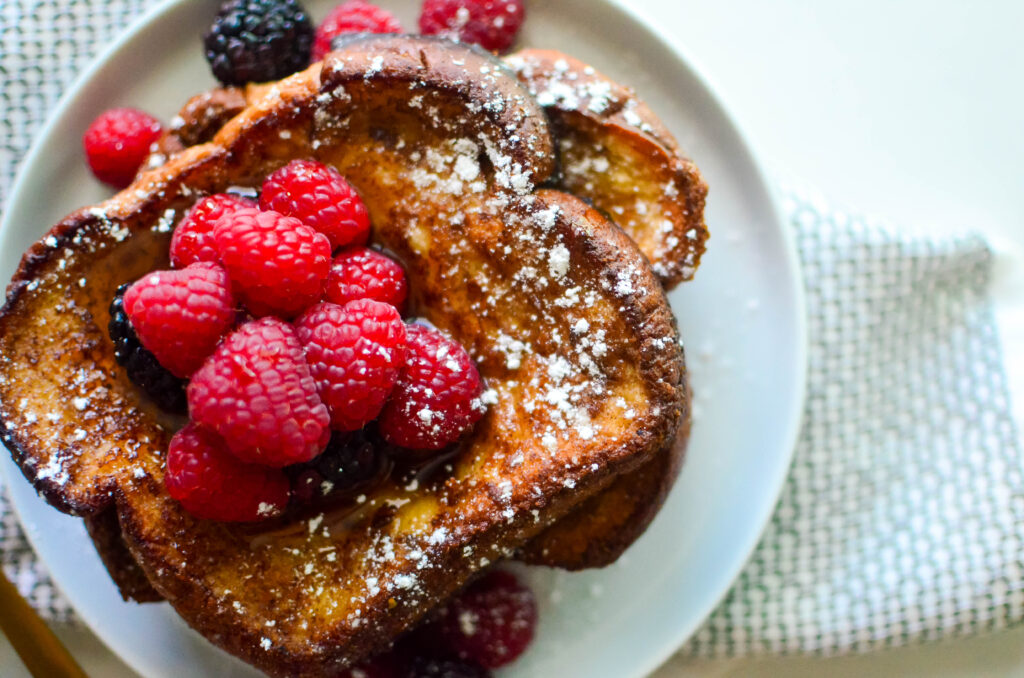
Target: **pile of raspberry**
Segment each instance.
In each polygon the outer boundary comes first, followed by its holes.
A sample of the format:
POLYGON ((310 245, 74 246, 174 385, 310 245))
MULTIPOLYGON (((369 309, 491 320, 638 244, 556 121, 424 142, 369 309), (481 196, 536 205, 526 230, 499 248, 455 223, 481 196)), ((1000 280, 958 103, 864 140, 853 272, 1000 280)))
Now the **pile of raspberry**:
MULTIPOLYGON (((206 57, 215 76, 224 84, 239 85, 249 82, 276 80, 296 71, 312 61, 320 61, 333 47, 334 40, 342 35, 357 33, 406 33, 399 20, 389 11, 364 0, 350 0, 335 7, 314 30, 308 14, 297 0, 229 0, 222 4, 218 14, 204 38, 206 57)), ((424 0, 418 21, 420 32, 426 35, 440 35, 498 52, 506 51, 512 46, 525 18, 525 0, 424 0)))
POLYGON ((525 652, 534 637, 538 617, 536 601, 533 592, 508 571, 496 570, 487 573, 473 582, 419 626, 398 640, 390 651, 349 670, 343 678, 492 678, 491 670, 510 664, 525 652))
MULTIPOLYGON (((205 54, 215 77, 226 86, 277 80, 299 71, 310 63, 322 60, 342 36, 362 33, 393 34, 406 32, 397 18, 387 10, 362 0, 350 0, 335 7, 315 29, 308 13, 297 0, 230 0, 224 2, 204 38, 205 54)), ((96 179, 122 190, 131 184, 163 133, 160 122, 145 112, 131 108, 118 108, 105 111, 93 121, 83 136, 83 145, 87 162, 96 179)), ((525 19, 525 0, 424 0, 419 21, 420 32, 478 45, 495 52, 505 52, 512 46, 525 19)))
POLYGON ((221 193, 201 199, 175 228, 170 245, 171 270, 153 271, 120 291, 112 306, 111 329, 118 359, 141 387, 156 390, 157 402, 176 402, 161 390, 183 388, 190 422, 171 439, 164 478, 169 494, 197 518, 224 521, 255 521, 282 515, 294 495, 309 498, 311 488, 351 487, 373 477, 383 453, 419 462, 455 444, 483 415, 481 376, 464 347, 431 326, 402 320, 409 291, 405 272, 397 261, 366 245, 371 223, 365 206, 354 188, 333 168, 315 161, 296 160, 267 177, 256 199, 221 193))

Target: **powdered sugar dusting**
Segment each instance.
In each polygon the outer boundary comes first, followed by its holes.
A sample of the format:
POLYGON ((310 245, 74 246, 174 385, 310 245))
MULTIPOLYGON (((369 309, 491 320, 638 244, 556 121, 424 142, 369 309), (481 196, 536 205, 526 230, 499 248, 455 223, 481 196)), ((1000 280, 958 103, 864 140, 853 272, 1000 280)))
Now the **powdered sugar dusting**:
MULTIPOLYGON (((475 125, 439 116, 441 101, 419 82, 409 83, 408 111, 422 112, 426 126, 436 133, 379 130, 360 149, 369 166, 394 169, 355 170, 354 183, 374 180, 373 190, 397 196, 384 213, 406 240, 396 241, 403 256, 429 261, 432 290, 448 293, 429 297, 431 317, 457 328, 473 340, 466 344, 490 381, 475 406, 488 408, 481 435, 429 473, 390 478, 335 509, 297 517, 284 525, 271 522, 264 532, 228 531, 224 561, 197 565, 211 584, 211 604, 252 629, 253 648, 276 655, 290 634, 317 624, 347 625, 347 632, 377 623, 384 611, 398 615, 436 604, 438 568, 458 563, 459 571, 477 569, 513 555, 515 539, 489 544, 468 528, 499 519, 509 535, 550 518, 544 511, 548 495, 583 486, 599 468, 588 454, 609 444, 605 436, 627 435, 650 420, 622 426, 623 412, 648 413, 642 398, 622 389, 621 361, 633 359, 622 312, 633 296, 647 293, 642 272, 625 268, 610 280, 600 276, 610 265, 591 266, 585 223, 555 200, 536 193, 536 138, 531 140, 516 112, 525 109, 521 91, 498 88, 502 68, 465 66, 465 79, 481 90, 466 112, 488 123, 475 125), (523 426, 530 436, 504 438, 503 424, 523 426), (276 610, 263 609, 258 600, 268 594, 280 603, 276 610), (630 395, 625 408, 613 405, 611 395, 630 395), (508 126, 496 133, 492 121, 501 119, 508 126), (212 584, 220 576, 231 585, 212 584)), ((127 460, 121 478, 142 487, 158 487, 164 433, 151 427, 152 440, 121 431, 108 412, 141 419, 126 389, 111 388, 112 375, 90 365, 67 379, 67 397, 53 410, 28 401, 15 412, 0 408, 4 423, 53 436, 35 477, 69 483, 81 458, 97 453, 86 441, 111 441, 100 453, 127 460)), ((349 94, 339 88, 340 95, 319 95, 310 139, 299 126, 273 142, 309 143, 328 159, 357 126, 348 119, 349 94)), ((613 90, 598 83, 563 91, 562 98, 576 97, 595 113, 617 106, 613 90)), ((134 235, 119 221, 97 213, 96 244, 106 248, 134 235)), ((46 242, 71 269, 85 250, 79 242, 65 254, 62 239, 46 242)), ((158 233, 172 229, 179 213, 168 209, 147 230, 158 233)), ((379 54, 363 62, 367 78, 386 70, 379 54)), ((412 415, 432 422, 437 413, 423 407, 412 415)), ((49 323, 66 314, 86 314, 69 303, 49 323)), ((459 619, 464 631, 473 632, 474 619, 459 619)), ((272 96, 281 102, 290 95, 284 86, 272 96)), ((385 231, 390 222, 373 225, 385 231)))

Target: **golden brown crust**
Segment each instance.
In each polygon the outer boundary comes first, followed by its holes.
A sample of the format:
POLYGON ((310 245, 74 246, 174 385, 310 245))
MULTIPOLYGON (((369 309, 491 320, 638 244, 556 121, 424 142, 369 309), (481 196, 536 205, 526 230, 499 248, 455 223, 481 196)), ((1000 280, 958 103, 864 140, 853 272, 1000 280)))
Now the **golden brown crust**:
POLYGON ((166 130, 157 141, 154 150, 141 171, 154 168, 165 163, 167 158, 189 147, 212 141, 219 130, 248 106, 263 97, 273 84, 250 84, 243 87, 231 87, 215 88, 191 97, 171 121, 166 130))
POLYGON ((529 541, 516 555, 516 559, 527 564, 561 568, 572 571, 603 567, 613 564, 644 533, 664 503, 677 478, 683 462, 689 439, 691 420, 688 398, 682 423, 676 437, 649 462, 615 479, 608 488, 585 501, 561 519, 529 541))
POLYGON ((192 146, 211 141, 218 131, 232 118, 242 112, 249 103, 244 88, 234 87, 214 89, 194 96, 184 105, 157 143, 157 152, 168 156, 192 146))
POLYGON ((210 143, 186 149, 101 206, 73 215, 53 233, 60 246, 42 244, 31 251, 14 281, 0 323, 0 419, 24 472, 57 506, 95 515, 114 504, 129 548, 153 585, 191 625, 217 644, 274 675, 327 675, 387 644, 481 569, 517 549, 580 503, 653 458, 674 435, 686 409, 685 375, 678 340, 664 293, 638 249, 616 226, 569 194, 534 190, 554 169, 550 136, 532 98, 510 77, 477 52, 432 40, 392 37, 350 45, 319 66, 282 81, 225 126, 210 143), (313 156, 338 167, 363 195, 376 225, 374 238, 403 259, 422 314, 469 348, 494 395, 488 412, 467 441, 451 475, 413 485, 384 484, 355 512, 251 531, 193 519, 162 489, 162 457, 172 423, 158 421, 114 363, 101 308, 117 286, 154 262, 153 248, 166 247, 165 229, 197 195, 253 184, 292 158, 313 156), (24 420, 26 412, 60 406, 66 401, 66 418, 24 420), (98 377, 69 399, 67 385, 82 371, 98 377))
POLYGON ((86 528, 107 570, 125 601, 132 600, 139 603, 158 601, 164 599, 152 586, 138 563, 128 549, 123 536, 115 507, 111 506, 96 515, 83 517, 86 528))
POLYGON ((667 289, 693 277, 705 248, 708 233, 703 216, 707 187, 694 163, 682 154, 673 135, 635 93, 580 61, 554 50, 526 49, 505 58, 547 111, 559 146, 562 172, 560 184, 564 189, 587 200, 606 213, 636 241, 667 289))
MULTIPOLYGON (((655 260, 665 238, 685 236, 693 223, 703 236, 691 248, 662 252, 661 272, 696 268, 706 235, 702 218, 705 187, 692 163, 681 155, 676 140, 653 112, 629 90, 613 82, 590 67, 559 52, 527 49, 507 59, 533 89, 556 93, 554 118, 570 169, 569 183, 618 221, 628 224, 627 233, 644 241, 642 250, 655 260), (615 145, 615 139, 625 136, 626 149, 635 146, 635 151, 604 155, 610 167, 602 176, 593 160, 578 161, 580 149, 599 149, 615 145), (663 210, 677 219, 674 230, 665 231, 660 220, 661 186, 672 184, 686 193, 674 209, 663 210), (649 177, 660 175, 666 162, 679 167, 656 181, 658 193, 635 194, 649 177), (637 156, 643 159, 634 173, 645 176, 645 181, 609 181, 609 176, 626 176, 629 163, 637 164, 637 156), (679 219, 681 209, 692 215, 691 219, 679 219), (664 261, 676 257, 678 266, 664 261), (639 215, 638 201, 645 205, 639 215), (601 105, 592 105, 598 96, 601 105)), ((537 544, 525 547, 519 555, 526 562, 575 570, 607 565, 615 560, 644 531, 673 484, 685 449, 685 431, 676 444, 661 452, 650 465, 619 478, 602 497, 596 497, 539 536, 537 544)), ((228 121, 222 114, 240 95, 241 90, 214 90, 191 99, 179 115, 186 129, 200 127, 203 122, 217 118, 221 125, 228 121)), ((267 85, 246 87, 243 98, 251 103, 267 92, 267 85)), ((191 143, 212 139, 211 132, 191 143)), ((675 279, 662 275, 662 281, 671 284, 675 279)))

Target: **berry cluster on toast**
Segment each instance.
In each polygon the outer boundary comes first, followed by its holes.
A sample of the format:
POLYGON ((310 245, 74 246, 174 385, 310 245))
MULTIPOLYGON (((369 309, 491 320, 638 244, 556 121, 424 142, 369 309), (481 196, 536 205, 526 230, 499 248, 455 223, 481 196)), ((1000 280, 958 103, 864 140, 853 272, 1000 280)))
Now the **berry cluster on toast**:
MULTIPOLYGON (((682 153, 673 135, 632 91, 578 60, 553 50, 525 49, 503 58, 547 113, 561 166, 547 183, 586 200, 621 227, 649 260, 662 285, 669 290, 694 276, 709 234, 703 218, 707 187, 693 162, 682 153)), ((686 450, 687 429, 651 463, 619 479, 609 488, 523 548, 517 556, 525 562, 574 570, 603 566, 615 561, 645 530, 671 488, 686 450)), ((210 140, 227 120, 266 94, 267 85, 251 85, 244 89, 220 88, 195 96, 180 110, 175 126, 164 134, 149 164, 158 165, 183 147, 210 140)))
POLYGON ((73 213, 29 250, 11 284, 0 320, 0 432, 26 476, 53 505, 83 517, 121 592, 137 600, 168 599, 185 620, 213 642, 274 675, 332 675, 386 648, 496 561, 509 558, 576 569, 611 563, 645 529, 673 483, 689 431, 689 395, 679 338, 664 289, 694 274, 707 236, 702 217, 705 185, 657 120, 626 91, 586 66, 546 52, 511 57, 520 77, 491 55, 447 40, 409 36, 366 36, 344 41, 320 63, 276 83, 213 91, 190 102, 131 187, 103 204, 73 213), (191 514, 169 495, 163 481, 171 436, 185 421, 156 406, 118 367, 107 327, 109 300, 119 286, 167 265, 170 233, 200 197, 260 184, 289 162, 312 158, 341 172, 359 192, 373 225, 371 240, 403 262, 413 311, 465 347, 488 387, 486 413, 440 469, 381 478, 351 506, 234 529, 191 514), (547 96, 554 76, 569 73, 594 97, 610 91, 605 109, 591 99, 547 96))

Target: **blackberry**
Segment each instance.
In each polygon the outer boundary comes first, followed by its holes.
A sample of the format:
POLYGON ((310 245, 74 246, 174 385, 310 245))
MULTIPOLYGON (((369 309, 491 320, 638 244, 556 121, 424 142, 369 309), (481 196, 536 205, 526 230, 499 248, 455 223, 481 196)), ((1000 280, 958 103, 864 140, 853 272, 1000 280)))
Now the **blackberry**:
POLYGON ((491 678, 491 672, 476 665, 459 661, 424 657, 415 657, 410 664, 404 678, 491 678))
POLYGON ((187 413, 187 403, 185 390, 186 380, 178 378, 161 366, 154 355, 143 347, 127 316, 123 306, 123 296, 130 284, 124 284, 117 289, 110 307, 109 333, 113 342, 115 359, 125 369, 129 379, 149 395, 161 409, 171 413, 182 414, 187 413))
POLYGON ((205 54, 216 78, 226 85, 241 85, 251 82, 265 82, 280 79, 306 67, 310 60, 314 29, 308 14, 296 0, 230 0, 222 5, 214 23, 204 37, 205 54))
POLYGON ((325 499, 333 498, 364 484, 381 474, 386 463, 382 443, 374 439, 363 430, 352 433, 334 432, 326 449, 320 456, 308 463, 289 467, 288 471, 292 481, 293 495, 297 502, 304 504, 316 504, 325 499))

